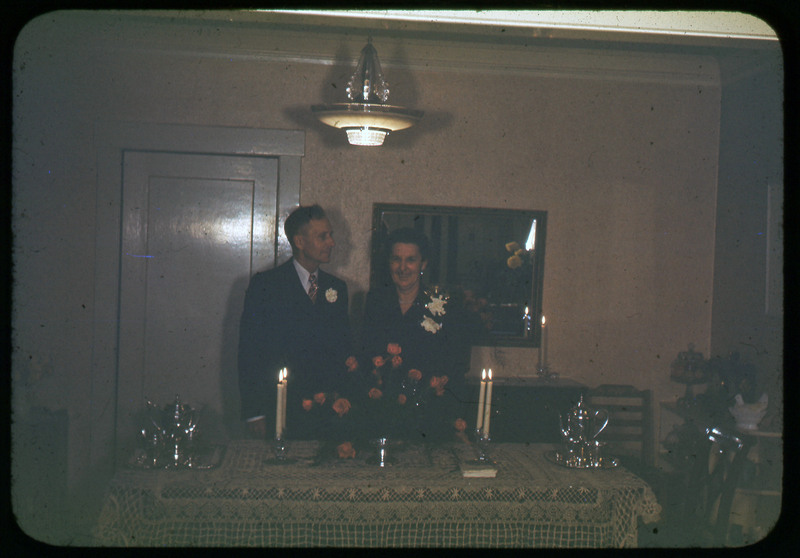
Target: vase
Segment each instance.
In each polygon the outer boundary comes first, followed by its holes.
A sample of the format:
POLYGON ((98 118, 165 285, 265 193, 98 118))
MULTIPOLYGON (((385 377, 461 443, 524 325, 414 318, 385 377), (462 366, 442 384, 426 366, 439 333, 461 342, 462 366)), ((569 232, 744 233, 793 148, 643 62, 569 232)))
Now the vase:
POLYGON ((767 411, 768 401, 768 396, 764 392, 756 403, 745 403, 740 393, 735 396, 735 405, 728 410, 733 416, 736 422, 736 426, 741 430, 757 430, 760 422, 764 417, 767 411))

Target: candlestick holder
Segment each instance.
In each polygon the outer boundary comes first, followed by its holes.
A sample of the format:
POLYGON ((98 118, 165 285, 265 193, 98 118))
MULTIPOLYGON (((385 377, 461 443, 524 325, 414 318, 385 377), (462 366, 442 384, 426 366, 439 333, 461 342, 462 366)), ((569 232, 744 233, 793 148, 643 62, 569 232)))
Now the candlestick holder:
POLYGON ((477 455, 476 459, 471 461, 472 466, 481 466, 490 467, 496 464, 489 456, 489 445, 491 441, 490 437, 485 435, 483 429, 476 429, 474 434, 475 436, 475 444, 477 451, 477 455))
POLYGON ((273 456, 264 460, 266 464, 278 465, 294 463, 296 460, 288 457, 288 445, 285 433, 280 434, 276 434, 272 442, 273 456))
POLYGON ((275 459, 279 461, 285 461, 286 457, 286 441, 282 433, 275 436, 274 443, 274 449, 275 459))

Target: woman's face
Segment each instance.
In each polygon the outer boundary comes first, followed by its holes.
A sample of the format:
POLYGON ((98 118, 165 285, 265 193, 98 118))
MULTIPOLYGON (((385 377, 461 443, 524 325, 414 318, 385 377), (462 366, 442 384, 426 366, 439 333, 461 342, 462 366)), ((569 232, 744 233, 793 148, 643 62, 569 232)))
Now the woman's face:
POLYGON ((416 244, 400 243, 395 243, 392 248, 389 260, 391 277, 399 293, 400 292, 411 292, 418 289, 420 281, 420 275, 427 265, 427 260, 423 260, 419 248, 416 244))

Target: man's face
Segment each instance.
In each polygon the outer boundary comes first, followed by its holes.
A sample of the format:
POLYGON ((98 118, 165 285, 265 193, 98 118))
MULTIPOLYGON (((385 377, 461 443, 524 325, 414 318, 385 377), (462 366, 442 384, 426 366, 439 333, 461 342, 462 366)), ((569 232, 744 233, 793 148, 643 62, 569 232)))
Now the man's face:
POLYGON ((329 263, 332 249, 335 245, 332 228, 327 218, 317 220, 313 218, 306 226, 302 228, 299 234, 295 236, 295 242, 297 249, 296 257, 302 265, 313 272, 321 263, 329 263))

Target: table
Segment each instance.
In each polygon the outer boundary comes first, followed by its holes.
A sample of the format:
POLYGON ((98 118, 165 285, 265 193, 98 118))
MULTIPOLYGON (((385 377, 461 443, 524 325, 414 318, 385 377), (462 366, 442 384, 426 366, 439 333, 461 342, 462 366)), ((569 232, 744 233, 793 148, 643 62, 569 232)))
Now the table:
POLYGON ((111 481, 95 533, 98 544, 112 546, 198 546, 469 547, 636 547, 638 517, 649 523, 658 520, 661 509, 649 485, 622 467, 602 470, 569 470, 547 459, 548 444, 498 444, 490 449, 498 471, 495 478, 464 478, 459 465, 475 457, 473 447, 463 444, 433 447, 418 445, 389 447, 390 466, 381 468, 361 452, 355 459, 343 460, 333 457, 333 449, 315 442, 290 443, 291 464, 275 464, 269 444, 255 440, 231 441, 218 468, 207 470, 120 470, 111 481))

